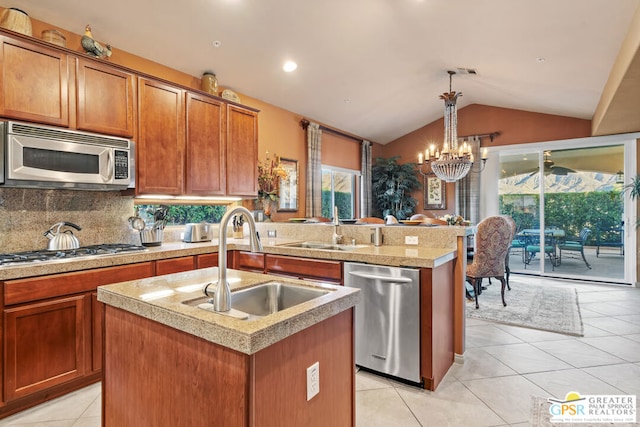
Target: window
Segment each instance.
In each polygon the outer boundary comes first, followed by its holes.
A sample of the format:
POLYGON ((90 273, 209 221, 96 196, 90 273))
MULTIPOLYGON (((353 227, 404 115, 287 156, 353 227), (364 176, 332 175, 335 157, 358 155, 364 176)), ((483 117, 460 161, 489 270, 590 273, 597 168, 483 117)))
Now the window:
POLYGON ((329 218, 333 218, 333 207, 338 205, 338 214, 339 218, 346 219, 354 218, 356 214, 355 210, 356 198, 356 184, 361 172, 352 170, 322 165, 322 216, 329 218))
MULTIPOLYGON (((226 211, 228 205, 183 205, 163 205, 168 207, 167 225, 181 225, 189 223, 197 223, 202 222, 215 223, 219 223, 226 211)), ((135 206, 139 209, 139 216, 148 224, 154 224, 153 214, 161 205, 153 204, 140 204, 135 206)))

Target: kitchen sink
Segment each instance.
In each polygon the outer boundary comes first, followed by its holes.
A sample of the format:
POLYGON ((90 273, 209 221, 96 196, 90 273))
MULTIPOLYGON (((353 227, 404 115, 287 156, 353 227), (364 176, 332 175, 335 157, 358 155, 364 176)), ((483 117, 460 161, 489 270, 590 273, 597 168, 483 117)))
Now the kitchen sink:
POLYGON ((300 248, 317 249, 332 250, 347 251, 351 251, 364 246, 360 245, 335 244, 319 242, 297 242, 295 243, 285 244, 281 246, 300 248))
MULTIPOLYGON (((332 291, 327 289, 322 289, 285 283, 278 281, 272 281, 248 288, 231 292, 231 306, 232 310, 245 313, 252 317, 263 317, 295 306, 327 294, 332 291)), ((194 300, 183 301, 183 304, 194 306, 210 311, 213 311, 212 297, 202 297, 194 300)))

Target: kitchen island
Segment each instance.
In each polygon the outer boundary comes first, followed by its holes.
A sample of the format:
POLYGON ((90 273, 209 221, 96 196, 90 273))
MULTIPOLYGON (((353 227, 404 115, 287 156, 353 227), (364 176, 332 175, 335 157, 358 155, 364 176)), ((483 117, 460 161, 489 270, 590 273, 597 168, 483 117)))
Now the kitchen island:
MULTIPOLYGON (((287 283, 328 290, 327 294, 279 312, 258 319, 240 320, 198 308, 192 301, 202 297, 202 286, 216 277, 216 267, 103 286, 98 289, 98 299, 105 304, 104 334, 103 426, 133 425, 246 426, 355 425, 355 382, 353 343, 353 308, 360 294, 355 289, 286 279, 287 283), (319 362, 319 394, 307 401, 307 368, 319 362)), ((253 286, 266 281, 283 279, 266 275, 228 270, 232 290, 253 286)))

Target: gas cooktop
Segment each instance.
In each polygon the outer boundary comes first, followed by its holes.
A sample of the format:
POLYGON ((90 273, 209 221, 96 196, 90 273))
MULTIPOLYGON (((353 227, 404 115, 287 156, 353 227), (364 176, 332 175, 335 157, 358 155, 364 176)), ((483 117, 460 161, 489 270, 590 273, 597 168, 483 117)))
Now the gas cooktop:
POLYGON ((0 254, 0 265, 9 265, 33 262, 39 262, 64 259, 92 256, 109 255, 128 252, 143 251, 148 249, 143 246, 139 246, 131 244, 101 244, 97 245, 86 246, 75 249, 63 250, 42 250, 3 254, 0 254))

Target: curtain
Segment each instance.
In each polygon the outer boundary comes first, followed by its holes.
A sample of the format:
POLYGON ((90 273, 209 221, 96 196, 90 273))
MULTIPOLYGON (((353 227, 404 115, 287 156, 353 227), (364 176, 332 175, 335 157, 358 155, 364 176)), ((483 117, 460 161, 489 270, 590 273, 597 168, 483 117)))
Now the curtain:
POLYGON ((361 170, 360 203, 360 217, 367 217, 371 216, 372 204, 372 187, 371 164, 371 143, 364 139, 361 144, 361 170))
POLYGON ((474 158, 474 164, 467 176, 456 183, 456 213, 460 215, 465 219, 471 221, 472 224, 478 224, 480 217, 480 180, 481 174, 479 172, 482 165, 480 149, 480 137, 469 137, 467 143, 471 146, 471 150, 474 158))
POLYGON ((322 216, 322 188, 321 153, 321 147, 322 131, 317 123, 309 123, 307 129, 307 151, 306 208, 306 217, 318 217, 322 216))

